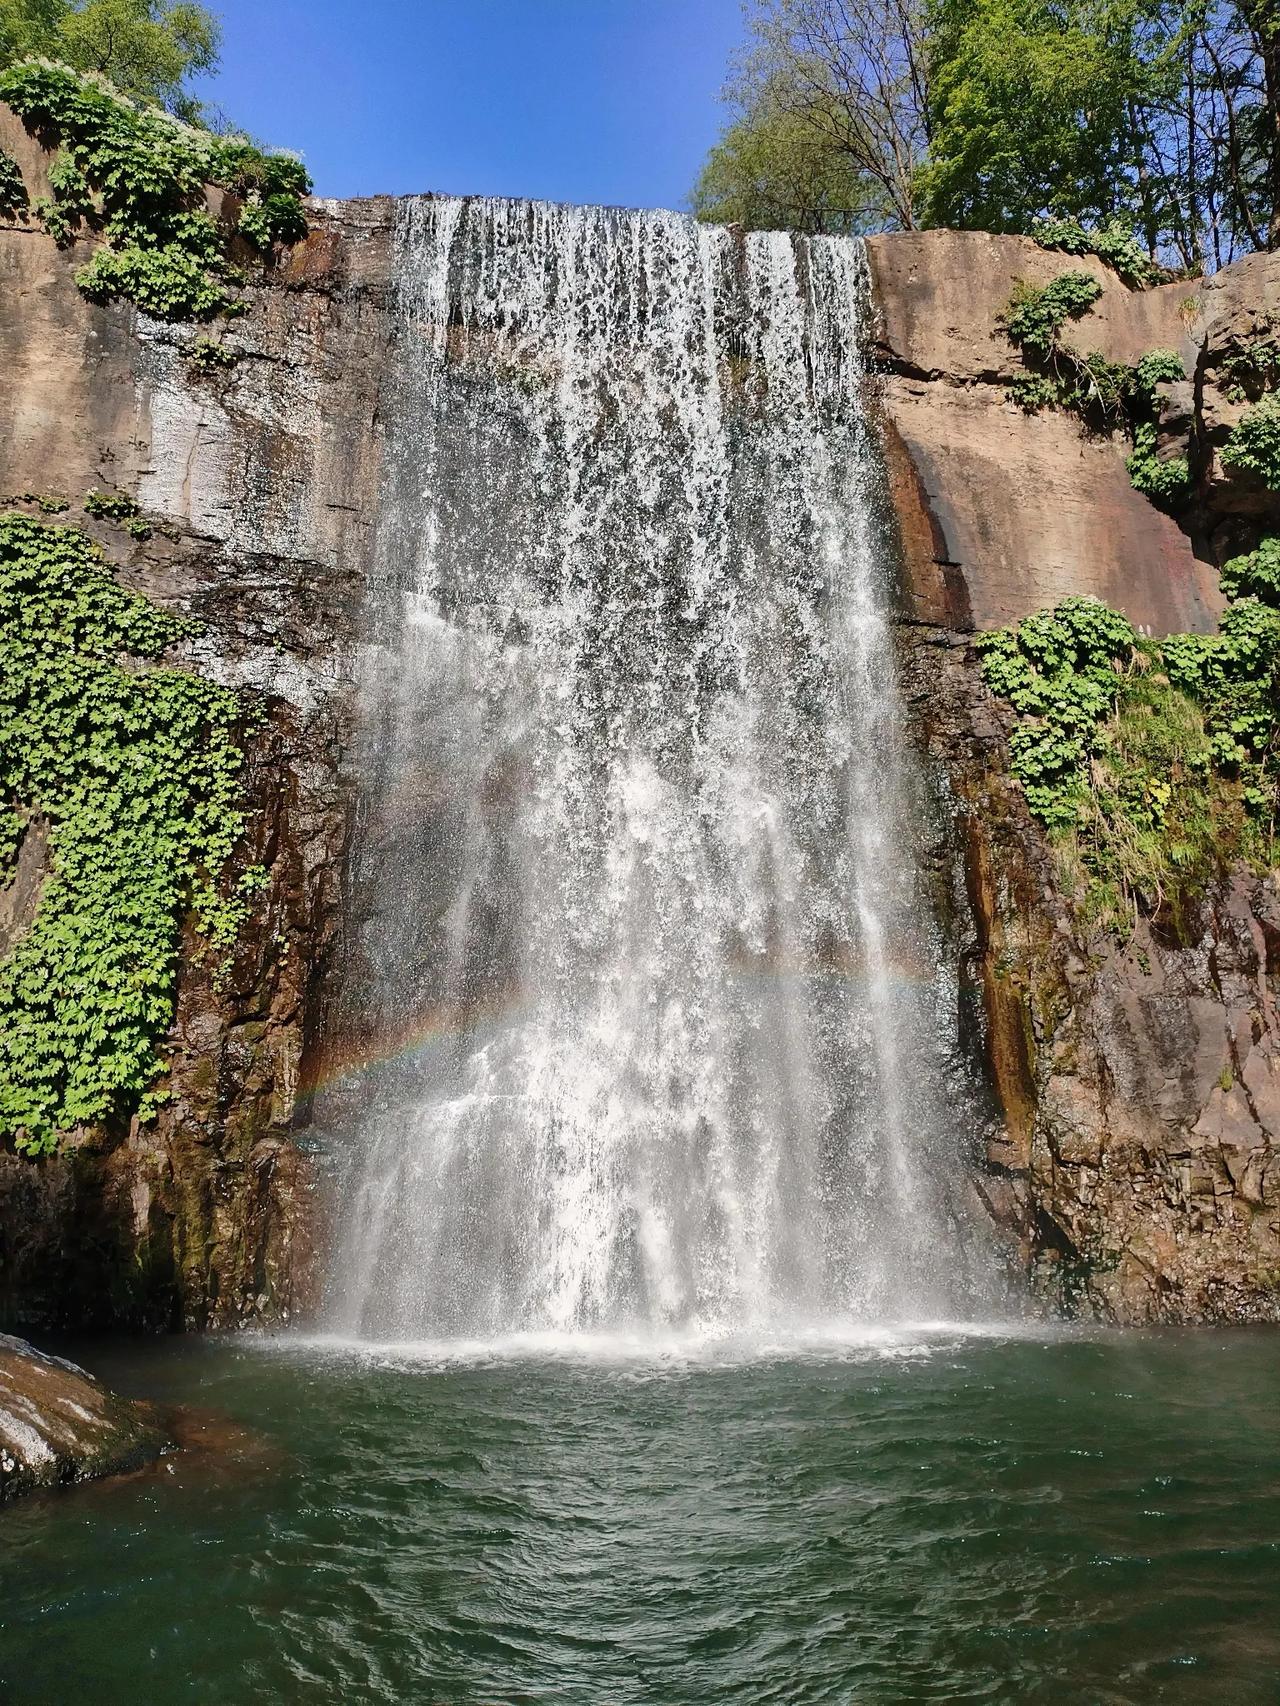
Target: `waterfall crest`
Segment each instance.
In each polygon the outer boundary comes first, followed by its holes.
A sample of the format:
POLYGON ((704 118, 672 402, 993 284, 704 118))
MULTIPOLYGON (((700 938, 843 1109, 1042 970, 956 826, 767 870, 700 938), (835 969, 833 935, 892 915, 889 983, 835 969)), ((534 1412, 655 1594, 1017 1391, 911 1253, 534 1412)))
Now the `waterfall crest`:
POLYGON ((916 800, 889 642, 889 559, 879 532, 861 350, 868 291, 860 243, 710 228, 673 214, 422 197, 402 204, 395 248, 402 339, 388 424, 374 625, 363 689, 365 785, 356 882, 365 915, 348 1021, 362 1036, 363 1071, 349 1096, 329 1311, 335 1329, 381 1339, 611 1329, 716 1332, 939 1313, 958 1307, 960 1160, 967 1117, 943 1070, 955 1000, 916 881, 916 800))

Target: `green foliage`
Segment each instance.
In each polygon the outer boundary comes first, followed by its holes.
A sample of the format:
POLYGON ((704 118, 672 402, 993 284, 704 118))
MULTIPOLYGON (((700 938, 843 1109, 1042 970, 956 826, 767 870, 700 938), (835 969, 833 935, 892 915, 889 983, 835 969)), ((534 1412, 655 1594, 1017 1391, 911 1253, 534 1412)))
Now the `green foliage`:
POLYGON ((691 205, 698 219, 719 223, 738 223, 750 229, 789 229, 819 233, 856 233, 876 227, 883 219, 883 200, 875 186, 847 157, 830 149, 828 128, 818 111, 778 108, 763 93, 729 126, 708 157, 693 191, 691 205))
POLYGON ((237 353, 224 344, 202 336, 194 340, 183 352, 190 366, 199 373, 206 374, 235 367, 239 357, 237 353))
POLYGON ((1275 0, 858 0, 744 0, 749 42, 734 64, 727 92, 736 113, 707 168, 714 176, 730 173, 746 207, 763 188, 772 204, 750 223, 780 224, 787 198, 772 195, 783 151, 766 147, 766 131, 779 112, 802 126, 806 181, 822 184, 829 171, 872 187, 867 213, 883 228, 935 225, 1037 234, 1068 253, 1102 253, 1134 285, 1151 282, 1157 263, 1193 274, 1223 266, 1244 252, 1280 248, 1280 19, 1275 0))
POLYGON ((1246 412, 1230 435, 1221 453, 1223 464, 1257 475, 1270 490, 1280 490, 1280 394, 1272 393, 1246 412))
POLYGON ((1221 363, 1225 394, 1229 400, 1238 403, 1280 386, 1280 342, 1270 337, 1234 342, 1221 363))
POLYGON ((1225 564, 1221 573, 1221 588, 1229 599, 1252 598, 1271 608, 1280 609, 1280 539, 1272 537, 1263 540, 1253 552, 1233 558, 1225 564))
POLYGON ((1009 399, 1030 413, 1044 407, 1059 407, 1078 414, 1090 426, 1107 429, 1125 427, 1131 435, 1133 448, 1125 463, 1134 487, 1162 507, 1176 507, 1191 491, 1191 473, 1186 457, 1160 458, 1157 452, 1158 385, 1185 378, 1184 362, 1174 350, 1153 350, 1133 367, 1111 361, 1098 351, 1082 354, 1062 341, 1061 333, 1068 320, 1084 314, 1102 291, 1098 281, 1086 273, 1064 273, 1045 286, 1017 285, 1002 318, 1008 336, 1020 349, 1031 370, 1010 384, 1009 399))
POLYGON ((123 297, 157 318, 178 320, 239 311, 240 305, 228 289, 244 277, 228 256, 233 233, 216 222, 206 209, 204 185, 215 184, 247 198, 239 222, 263 252, 277 241, 295 241, 307 230, 299 198, 310 186, 304 170, 293 157, 263 153, 241 138, 219 138, 152 109, 135 107, 107 85, 77 76, 64 67, 26 60, 0 74, 0 92, 29 127, 61 147, 50 176, 54 197, 38 204, 44 225, 62 243, 82 220, 101 230, 105 241, 75 276, 81 289, 94 301, 123 297))
POLYGON ((12 513, 0 516, 0 769, 8 797, 3 838, 12 855, 22 812, 41 812, 49 826, 53 862, 34 922, 0 967, 0 1133, 28 1154, 50 1153, 68 1130, 138 1110, 147 1116, 164 1096, 155 1083, 164 1068, 155 1050, 172 1018, 181 917, 192 907, 197 930, 214 949, 227 949, 247 914, 246 895, 262 878, 251 871, 227 892, 225 874, 243 829, 238 777, 243 760, 237 735, 249 720, 235 694, 187 671, 156 662, 174 644, 199 632, 199 626, 117 586, 103 553, 80 531, 12 513))
POLYGON ((93 489, 85 497, 83 507, 86 513, 98 519, 125 520, 138 516, 139 512, 136 502, 126 494, 105 492, 93 489))
POLYGON ((1053 218, 1034 222, 1030 233, 1041 246, 1075 255, 1092 254, 1101 259, 1129 284, 1141 288, 1159 282, 1163 271, 1145 252, 1129 226, 1118 219, 1089 230, 1074 219, 1053 218))
POLYGON ((211 71, 217 64, 220 31, 214 16, 192 0, 0 0, 0 66, 35 54, 64 63, 75 69, 108 77, 121 92, 133 100, 166 107, 191 119, 198 113, 198 104, 185 93, 184 84, 189 75, 211 71))
POLYGON ((119 523, 134 538, 144 540, 151 537, 152 528, 142 515, 133 499, 126 494, 102 492, 95 490, 88 493, 84 499, 83 508, 86 513, 95 518, 119 523))
POLYGON ((292 244, 305 238, 307 231, 306 219, 296 195, 277 193, 262 198, 255 193, 251 195, 242 208, 238 226, 239 233, 265 253, 276 243, 292 244))
POLYGON ((1003 323, 1010 340, 1020 348, 1045 357, 1057 346, 1061 332, 1068 319, 1077 319, 1090 308, 1102 292, 1102 286, 1093 275, 1083 272, 1068 272, 1059 275, 1044 286, 1035 286, 1022 281, 1017 284, 1004 313, 1003 323))
POLYGON ((1163 508, 1173 508, 1190 494, 1192 483, 1189 463, 1185 457, 1160 458, 1157 452, 1157 429, 1154 420, 1139 420, 1133 429, 1133 450, 1125 461, 1132 486, 1163 508))
POLYGON ((1051 829, 1077 825, 1087 790, 1086 762, 1093 748, 1098 723, 1113 710, 1120 686, 1120 669, 1128 662, 1137 638, 1128 620, 1094 598, 1069 598, 1053 610, 1036 613, 1016 627, 979 636, 977 643, 989 687, 1016 707, 1022 719, 1011 740, 1012 770, 1024 786, 1031 811, 1051 829))
POLYGON ((1058 247, 1081 254, 1079 231, 1102 231, 1120 269, 1136 284, 1158 256, 1192 273, 1224 264, 1243 252, 1276 245, 1280 229, 1280 114, 1277 110, 1275 0, 945 0, 936 0, 930 19, 929 151, 921 176, 927 222, 1037 234, 1046 221, 1058 247))
POLYGON ((1041 217, 1096 225, 1114 209, 1115 188, 1122 176, 1121 136, 1126 132, 1126 44, 1119 36, 1096 29, 1084 6, 1048 4, 1045 0, 940 0, 935 9, 929 160, 922 174, 927 222, 1001 231, 1028 232, 1041 217))
POLYGON ((1273 857, 1280 760, 1280 539, 1225 565, 1221 584, 1230 601, 1215 635, 1175 635, 1158 642, 1141 639, 1123 617, 1093 600, 1071 599, 1014 627, 983 635, 977 643, 987 684, 1020 713, 1010 741, 1011 770, 1022 784, 1031 813, 1050 831, 1088 920, 1117 926, 1139 904, 1179 922, 1211 877, 1235 857, 1268 863, 1273 857))
POLYGON ((0 214, 7 218, 26 210, 29 199, 21 172, 15 160, 5 150, 0 150, 0 214))
POLYGON ((1135 390, 1149 397, 1153 396, 1158 385, 1162 383, 1180 381, 1187 377, 1183 358, 1175 350, 1157 349, 1144 354, 1134 369, 1135 390))

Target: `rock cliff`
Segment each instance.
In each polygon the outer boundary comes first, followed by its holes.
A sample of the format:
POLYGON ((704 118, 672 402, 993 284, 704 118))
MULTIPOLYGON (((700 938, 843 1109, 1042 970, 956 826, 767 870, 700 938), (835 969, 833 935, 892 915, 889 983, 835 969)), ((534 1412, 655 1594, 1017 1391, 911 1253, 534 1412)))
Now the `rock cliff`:
POLYGON ((984 1018, 982 1043, 998 1104, 981 1189, 1044 1293, 1067 1308, 1121 1321, 1280 1319, 1280 1039, 1275 1004, 1280 954, 1280 894, 1273 879, 1232 872, 1177 938, 1140 916, 1125 943, 1085 927, 1062 891, 1050 848, 1008 772, 1009 712, 986 690, 970 640, 974 631, 1020 619, 1072 592, 1102 597, 1148 634, 1213 630, 1221 605, 1216 576, 1224 558, 1280 524, 1280 501, 1258 481, 1232 475, 1219 454, 1245 404, 1228 396, 1222 364, 1231 349, 1280 325, 1280 259, 1257 256, 1210 280, 1132 293, 1099 262, 1068 260, 1021 238, 941 232, 871 239, 888 463, 905 558, 903 643, 909 692, 922 743, 944 773, 955 804, 953 853, 963 868, 973 926, 964 965, 984 1018), (1178 348, 1191 378, 1161 419, 1162 449, 1187 454, 1198 485, 1183 530, 1129 485, 1122 442, 1089 434, 1065 411, 1026 415, 1005 397, 1018 362, 996 319, 1018 278, 1042 283, 1069 267, 1093 270, 1104 292, 1072 340, 1132 365, 1150 348, 1178 348))
MULTIPOLYGON (((311 235, 266 282, 247 291, 248 311, 227 330, 232 363, 206 374, 189 358, 197 329, 149 321, 125 305, 93 306, 73 283, 84 243, 63 250, 26 220, 0 226, 0 495, 52 495, 71 502, 74 520, 101 542, 124 584, 207 624, 186 659, 226 685, 251 689, 268 714, 248 749, 249 857, 271 873, 224 982, 188 942, 170 1042, 172 1099, 153 1124, 77 1133, 60 1157, 35 1163, 0 1153, 0 1318, 19 1327, 115 1324, 219 1326, 288 1313, 307 1292, 311 1249, 308 1163, 292 1139, 302 1057, 342 950, 341 898, 349 803, 342 776, 350 702, 351 656, 378 477, 377 393, 385 344, 388 202, 311 205, 311 235), (78 500, 95 487, 129 492, 155 526, 148 540, 79 513, 78 500)), ((47 158, 10 114, 0 111, 0 144, 20 163, 32 194, 39 192, 47 158)), ((38 841, 28 834, 18 877, 5 894, 11 933, 39 894, 38 841)))
MULTIPOLYGON (((1218 615, 1217 564, 1276 516, 1275 496, 1224 469, 1219 452, 1241 410, 1220 379, 1234 342, 1280 323, 1280 263, 1260 257, 1205 283, 1130 292, 1097 261, 1068 262, 1022 239, 938 232, 872 239, 868 247, 879 320, 876 359, 888 472, 904 552, 902 648, 914 720, 955 806, 949 847, 969 893, 965 966, 998 1107, 980 1191, 1050 1295, 1121 1320, 1270 1318, 1280 1313, 1275 998, 1280 902, 1270 883, 1241 877, 1208 900, 1191 942, 1162 941, 1144 924, 1124 951, 1084 936, 1056 887, 1050 852, 1007 774, 1007 721, 980 681, 970 636, 1076 592, 1097 593, 1149 632, 1212 629, 1218 615), (1128 362, 1155 346, 1180 348, 1192 378, 1171 397, 1160 425, 1162 450, 1187 452, 1199 486, 1191 521, 1181 528, 1131 487, 1117 442, 1088 435, 1065 413, 1022 414, 1004 396, 1017 359, 995 321, 1017 278, 1044 282, 1069 266, 1095 271, 1105 289, 1089 316, 1088 341, 1128 362)), ((208 625, 185 656, 222 683, 251 689, 268 713, 249 753, 250 856, 270 873, 224 983, 188 942, 171 1036, 173 1098, 153 1124, 77 1132, 61 1157, 33 1163, 0 1153, 0 1319, 18 1325, 226 1326, 306 1307, 319 1238, 313 1163, 296 1142, 309 1058, 323 1038, 354 943, 347 856, 352 825, 351 694, 381 471, 381 419, 393 326, 389 303, 391 202, 309 203, 310 235, 246 293, 248 311, 222 334, 232 360, 209 371, 192 357, 196 331, 84 300, 72 278, 79 257, 21 219, 0 227, 0 495, 56 494, 72 502, 105 485, 131 494, 154 527, 148 540, 88 518, 125 584, 208 625)), ((0 904, 0 943, 13 940, 33 913, 47 861, 38 822, 0 904)), ((48 161, 12 116, 0 110, 0 140, 38 194, 48 161)))

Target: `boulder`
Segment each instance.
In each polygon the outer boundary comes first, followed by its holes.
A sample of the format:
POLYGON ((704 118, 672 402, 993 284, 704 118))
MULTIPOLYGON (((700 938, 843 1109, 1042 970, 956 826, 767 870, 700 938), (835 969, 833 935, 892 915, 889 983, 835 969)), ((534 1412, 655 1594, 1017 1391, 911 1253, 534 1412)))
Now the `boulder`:
POLYGON ((118 1396, 72 1362, 40 1352, 23 1340, 0 1334, 0 1503, 32 1490, 75 1483, 141 1467, 157 1458, 167 1443, 165 1433, 142 1407, 118 1396))

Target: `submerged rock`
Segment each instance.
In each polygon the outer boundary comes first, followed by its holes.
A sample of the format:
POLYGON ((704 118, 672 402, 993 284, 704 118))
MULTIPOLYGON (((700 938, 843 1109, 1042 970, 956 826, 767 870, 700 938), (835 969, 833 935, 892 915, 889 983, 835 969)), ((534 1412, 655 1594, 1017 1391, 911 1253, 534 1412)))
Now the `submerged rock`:
POLYGON ((92 1375, 67 1360, 44 1354, 20 1339, 0 1334, 0 1503, 29 1491, 87 1480, 140 1467, 158 1457, 166 1442, 166 1436, 141 1407, 103 1388, 92 1375))

